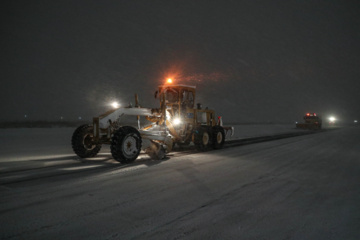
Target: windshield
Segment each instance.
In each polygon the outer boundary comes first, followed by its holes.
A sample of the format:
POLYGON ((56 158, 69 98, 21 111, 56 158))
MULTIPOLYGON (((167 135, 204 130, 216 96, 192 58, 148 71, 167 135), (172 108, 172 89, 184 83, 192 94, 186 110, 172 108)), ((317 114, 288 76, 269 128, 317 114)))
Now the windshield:
POLYGON ((170 88, 166 90, 165 94, 165 98, 167 101, 168 102, 173 103, 178 102, 179 98, 179 94, 177 90, 170 88))

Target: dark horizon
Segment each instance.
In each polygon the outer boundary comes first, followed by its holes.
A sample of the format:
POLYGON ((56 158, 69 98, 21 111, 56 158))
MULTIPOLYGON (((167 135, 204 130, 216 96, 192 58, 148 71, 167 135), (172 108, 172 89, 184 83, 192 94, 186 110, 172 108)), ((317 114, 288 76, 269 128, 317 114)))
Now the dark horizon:
POLYGON ((305 112, 316 112, 326 118, 332 114, 340 120, 349 122, 360 119, 360 69, 357 65, 360 61, 360 36, 359 3, 355 1, 271 1, 117 1, 63 1, 59 2, 39 1, 8 1, 1 11, 2 24, 1 55, 2 88, 0 121, 42 120, 56 121, 62 117, 67 120, 89 120, 107 110, 109 101, 116 100, 125 106, 134 101, 134 93, 138 93, 143 107, 158 107, 158 102, 153 97, 154 90, 168 77, 173 77, 176 82, 197 86, 197 102, 214 110, 224 118, 224 122, 286 122, 301 121, 305 112))

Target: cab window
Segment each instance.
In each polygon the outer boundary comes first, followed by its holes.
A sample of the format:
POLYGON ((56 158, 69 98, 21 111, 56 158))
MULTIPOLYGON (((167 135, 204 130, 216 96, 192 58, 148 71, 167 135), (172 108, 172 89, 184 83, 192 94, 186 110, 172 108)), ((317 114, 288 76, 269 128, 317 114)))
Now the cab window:
POLYGON ((193 92, 185 90, 183 90, 182 93, 182 102, 181 100, 182 105, 187 106, 185 107, 193 108, 194 104, 194 97, 193 92))
POLYGON ((167 101, 167 102, 171 103, 175 103, 179 101, 179 96, 178 91, 174 90, 176 89, 169 88, 169 90, 168 88, 165 94, 165 97, 167 101))

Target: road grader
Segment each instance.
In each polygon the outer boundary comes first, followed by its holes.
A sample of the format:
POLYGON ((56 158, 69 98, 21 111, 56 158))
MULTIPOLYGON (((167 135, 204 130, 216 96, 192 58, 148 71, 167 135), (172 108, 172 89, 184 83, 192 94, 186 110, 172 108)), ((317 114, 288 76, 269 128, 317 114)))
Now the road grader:
POLYGON ((84 158, 95 157, 100 150, 103 144, 110 144, 111 154, 115 160, 125 164, 132 162, 136 159, 142 150, 153 159, 163 159, 167 153, 171 151, 175 144, 181 146, 193 143, 198 151, 205 151, 209 149, 219 149, 223 147, 225 140, 228 135, 232 136, 235 128, 223 126, 221 116, 216 119, 214 110, 205 109, 199 104, 195 107, 196 86, 174 84, 170 81, 159 87, 154 96, 160 100, 160 108, 144 108, 140 106, 137 94, 135 94, 135 106, 131 106, 113 109, 97 117, 93 117, 93 123, 80 126, 74 131, 72 138, 72 147, 74 151, 79 157, 84 158), (137 126, 123 126, 121 120, 125 115, 132 116, 136 116, 137 122, 137 126), (145 118, 148 124, 142 127, 140 117, 145 118))
POLYGON ((322 120, 320 116, 315 113, 306 113, 306 115, 302 118, 304 119, 304 123, 298 123, 296 124, 296 128, 307 129, 312 130, 316 130, 321 129, 322 125, 322 120))

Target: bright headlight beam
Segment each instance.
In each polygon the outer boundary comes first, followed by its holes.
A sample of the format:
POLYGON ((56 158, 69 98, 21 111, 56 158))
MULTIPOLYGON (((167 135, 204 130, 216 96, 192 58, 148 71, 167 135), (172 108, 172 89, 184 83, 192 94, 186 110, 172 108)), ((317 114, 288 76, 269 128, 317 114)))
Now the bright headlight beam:
POLYGON ((114 108, 119 108, 120 104, 119 106, 119 103, 114 101, 114 102, 111 103, 111 106, 114 108))
POLYGON ((180 124, 181 122, 182 121, 178 118, 176 118, 173 120, 173 124, 176 125, 180 124))

